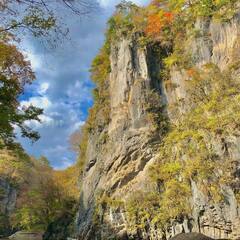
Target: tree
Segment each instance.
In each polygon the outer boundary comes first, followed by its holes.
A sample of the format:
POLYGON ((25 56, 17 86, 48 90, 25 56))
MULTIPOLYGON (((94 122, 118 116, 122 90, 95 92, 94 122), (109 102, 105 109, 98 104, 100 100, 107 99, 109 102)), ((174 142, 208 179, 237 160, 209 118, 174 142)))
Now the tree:
POLYGON ((0 5, 0 10, 1 14, 0 19, 0 33, 15 33, 19 30, 22 32, 29 32, 33 34, 33 36, 38 37, 42 36, 46 37, 52 29, 56 33, 66 34, 67 30, 62 32, 62 24, 60 24, 60 15, 58 11, 60 7, 65 8, 78 15, 85 15, 93 11, 96 7, 96 3, 92 0, 88 1, 82 0, 56 0, 52 1, 44 0, 1 0, 0 5))
POLYGON ((49 167, 50 166, 50 162, 49 161, 45 156, 41 156, 38 160, 40 164, 44 165, 49 167))
POLYGON ((31 84, 35 77, 30 64, 16 46, 18 40, 20 40, 20 33, 30 33, 35 37, 43 37, 45 38, 53 33, 64 35, 68 33, 60 23, 60 15, 57 11, 59 6, 65 7, 73 12, 74 14, 81 15, 89 13, 95 7, 94 2, 81 0, 57 0, 53 1, 41 0, 0 0, 0 121, 0 147, 13 145, 15 137, 15 128, 20 129, 21 135, 35 141, 39 138, 39 134, 31 129, 27 123, 31 120, 40 121, 39 115, 43 113, 42 109, 31 106, 20 106, 19 100, 19 96, 23 94, 25 85, 27 84, 31 84))
POLYGON ((17 201, 17 208, 11 218, 13 226, 16 226, 21 229, 26 230, 39 230, 44 231, 50 223, 56 221, 58 218, 66 213, 72 213, 75 209, 75 204, 77 203, 78 195, 77 183, 78 179, 78 168, 74 166, 62 171, 56 171, 46 164, 43 163, 40 159, 45 159, 44 162, 47 160, 46 158, 42 157, 38 159, 31 158, 32 165, 28 170, 28 175, 25 175, 25 184, 20 185, 19 194, 17 201))
POLYGON ((71 145, 71 150, 76 151, 74 152, 79 153, 80 148, 79 144, 80 145, 81 138, 82 134, 81 128, 72 133, 69 139, 70 147, 71 145))
POLYGON ((32 106, 26 107, 19 104, 18 98, 23 92, 25 84, 29 83, 29 84, 33 81, 35 77, 29 62, 25 59, 22 53, 18 50, 16 46, 5 40, 6 41, 0 41, 0 120, 0 147, 4 145, 8 145, 9 146, 13 144, 15 137, 15 129, 17 126, 20 130, 23 137, 29 138, 33 141, 37 140, 39 137, 38 133, 32 130, 25 122, 29 120, 33 120, 40 121, 39 116, 42 112, 42 109, 32 106))

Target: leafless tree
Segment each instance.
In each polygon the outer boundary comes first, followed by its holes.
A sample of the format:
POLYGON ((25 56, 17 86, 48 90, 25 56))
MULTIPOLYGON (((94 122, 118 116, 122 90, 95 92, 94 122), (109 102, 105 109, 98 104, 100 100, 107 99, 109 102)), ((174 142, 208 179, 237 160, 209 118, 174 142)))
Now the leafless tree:
POLYGON ((57 33, 61 35, 65 35, 69 32, 66 26, 64 26, 64 21, 61 21, 61 17, 62 11, 69 11, 69 15, 71 13, 80 17, 88 15, 97 9, 98 5, 96 0, 0 0, 0 38, 1 35, 21 33, 29 32, 36 37, 45 37, 52 33, 57 33))

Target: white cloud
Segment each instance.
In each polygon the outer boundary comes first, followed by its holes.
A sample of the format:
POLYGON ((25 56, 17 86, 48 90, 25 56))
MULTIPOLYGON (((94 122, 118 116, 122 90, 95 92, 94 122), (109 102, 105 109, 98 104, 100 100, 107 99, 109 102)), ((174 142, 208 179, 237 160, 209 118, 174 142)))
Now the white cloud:
POLYGON ((74 123, 72 127, 71 126, 69 133, 70 131, 70 135, 71 134, 77 130, 82 126, 84 125, 85 121, 81 121, 74 123))
POLYGON ((39 118, 41 122, 39 122, 35 120, 30 120, 25 122, 26 125, 30 127, 35 129, 36 130, 41 128, 42 127, 51 126, 55 125, 55 123, 54 119, 46 115, 40 115, 39 118))
POLYGON ((50 149, 46 149, 45 152, 46 153, 52 153, 57 154, 58 153, 62 153, 66 151, 67 151, 67 146, 63 145, 65 146, 61 145, 57 145, 56 147, 50 149))
POLYGON ((60 166, 53 168, 56 170, 63 170, 73 165, 73 162, 67 158, 63 158, 63 159, 60 166))
POLYGON ((42 64, 42 63, 41 59, 39 55, 34 53, 34 48, 30 40, 26 38, 22 40, 24 41, 22 42, 21 42, 20 46, 19 46, 26 57, 30 62, 32 67, 34 70, 35 71, 40 68, 41 68, 42 64))
POLYGON ((40 118, 42 124, 43 123, 45 125, 50 125, 54 123, 54 119, 46 115, 42 115, 38 118, 40 118))
POLYGON ((25 122, 26 125, 30 127, 35 129, 39 129, 43 127, 50 126, 54 126, 54 124, 56 124, 53 118, 45 113, 52 105, 52 103, 46 95, 44 95, 48 89, 49 87, 49 83, 45 82, 44 82, 40 84, 36 90, 36 94, 41 94, 41 96, 35 96, 31 97, 27 100, 24 100, 20 102, 21 107, 28 107, 32 105, 32 106, 37 107, 44 109, 44 114, 40 115, 39 118, 42 121, 40 122, 39 122, 35 120, 30 120, 25 122))
POLYGON ((46 94, 46 93, 49 88, 49 83, 45 82, 44 82, 42 83, 41 84, 39 90, 39 94, 46 94))
POLYGON ((40 68, 42 64, 41 65, 41 61, 39 57, 31 52, 32 51, 28 51, 27 53, 26 51, 27 57, 31 63, 33 69, 35 70, 40 68))
POLYGON ((49 100, 47 96, 37 96, 29 98, 29 100, 25 100, 21 101, 21 106, 30 107, 28 106, 32 105, 36 107, 43 108, 45 110, 49 108, 52 104, 50 100, 49 100))

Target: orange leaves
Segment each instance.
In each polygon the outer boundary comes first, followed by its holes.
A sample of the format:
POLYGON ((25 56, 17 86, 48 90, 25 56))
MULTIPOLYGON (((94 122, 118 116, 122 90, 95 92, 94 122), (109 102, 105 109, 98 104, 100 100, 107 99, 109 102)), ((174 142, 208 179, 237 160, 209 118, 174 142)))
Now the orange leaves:
POLYGON ((173 13, 169 12, 166 12, 162 10, 161 9, 158 13, 154 13, 149 15, 147 21, 147 25, 145 31, 145 32, 147 36, 155 38, 159 36, 163 30, 170 27, 173 22, 174 18, 174 17, 173 13))
POLYGON ((194 76, 196 72, 195 69, 191 68, 187 70, 187 74, 189 77, 193 77, 194 76))
POLYGON ((196 68, 190 68, 186 70, 187 76, 190 78, 199 78, 199 70, 196 68))
POLYGON ((150 36, 155 36, 159 34, 162 28, 162 26, 161 17, 157 14, 153 15, 148 16, 148 21, 146 22, 148 22, 147 26, 145 30, 146 34, 150 36))
POLYGON ((174 18, 174 17, 173 13, 169 12, 166 12, 162 15, 164 15, 165 19, 166 22, 170 24, 171 23, 173 22, 174 18))

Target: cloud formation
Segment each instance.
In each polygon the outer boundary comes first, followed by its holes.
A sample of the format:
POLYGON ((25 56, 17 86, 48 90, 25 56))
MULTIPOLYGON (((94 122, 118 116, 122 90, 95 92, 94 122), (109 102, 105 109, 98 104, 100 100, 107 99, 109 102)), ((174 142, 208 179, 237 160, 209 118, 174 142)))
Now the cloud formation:
MULTIPOLYGON (((67 40, 55 50, 47 49, 35 39, 25 39, 23 47, 29 58, 36 73, 36 81, 31 85, 27 87, 25 93, 21 98, 21 104, 27 106, 32 104, 38 107, 44 108, 44 113, 41 117, 42 123, 32 122, 28 122, 28 124, 38 130, 42 138, 33 145, 26 139, 20 139, 20 141, 28 153, 37 157, 44 155, 49 159, 53 167, 60 169, 67 167, 74 163, 76 159, 76 154, 70 150, 68 142, 69 136, 83 124, 88 114, 88 110, 93 104, 91 93, 94 86, 90 80, 89 71, 92 60, 102 45, 104 40, 104 34, 107 20, 114 10, 114 6, 121 1, 115 0, 98 0, 103 10, 92 15, 92 16, 79 19, 75 16, 65 17, 66 23, 70 28, 70 36, 71 40, 67 40)), ((136 0, 135 3, 141 4, 145 4, 149 2, 148 0, 136 0)))

